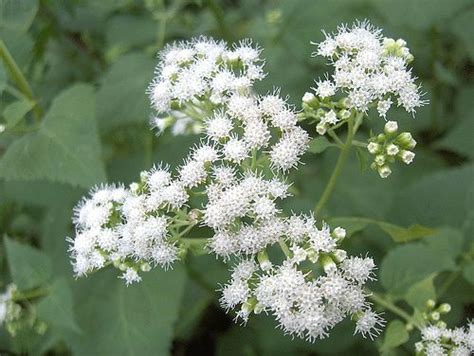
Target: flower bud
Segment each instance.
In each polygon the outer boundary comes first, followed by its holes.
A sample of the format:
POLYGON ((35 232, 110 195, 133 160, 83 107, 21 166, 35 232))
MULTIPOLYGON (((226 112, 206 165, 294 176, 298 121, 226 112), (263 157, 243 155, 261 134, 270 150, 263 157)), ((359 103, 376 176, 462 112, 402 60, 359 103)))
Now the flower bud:
POLYGON ((411 151, 406 150, 402 150, 399 155, 399 156, 406 165, 411 164, 415 156, 415 155, 416 154, 411 151))
POLYGON ((320 123, 316 126, 316 130, 318 134, 323 135, 326 133, 326 128, 325 124, 321 123, 320 123))
POLYGON ((435 307, 436 303, 433 299, 429 299, 426 303, 426 307, 429 309, 433 309, 435 307))
POLYGON ((341 249, 337 249, 332 255, 334 259, 337 263, 340 263, 345 260, 347 256, 347 252, 346 251, 341 249))
POLYGON ((378 144, 374 142, 370 142, 367 146, 368 151, 372 154, 376 154, 380 152, 381 146, 378 144))
POLYGON ((317 99, 313 93, 307 92, 303 95, 302 102, 311 106, 317 103, 317 99))
POLYGON ((344 228, 340 227, 337 227, 333 230, 332 234, 335 239, 339 241, 345 238, 346 236, 346 231, 344 228))
POLYGON ((374 160, 375 163, 379 166, 383 166, 385 163, 385 156, 383 155, 377 155, 374 160))
POLYGON ((401 146, 405 148, 412 149, 416 146, 416 142, 413 138, 410 132, 403 132, 396 138, 396 142, 400 144, 401 146))
POLYGON ((140 187, 138 183, 134 182, 130 184, 129 187, 130 190, 135 193, 139 190, 140 187))
POLYGON ((351 116, 351 112, 349 110, 343 109, 339 111, 339 116, 342 120, 346 120, 347 119, 351 116))
POLYGON ((440 313, 436 311, 435 311, 430 314, 430 318, 435 321, 438 321, 440 318, 440 313))
POLYGON ((379 167, 378 171, 381 178, 386 178, 392 173, 391 169, 387 166, 381 166, 383 167, 379 167))
POLYGON ((398 128, 398 125, 396 121, 388 121, 385 125, 384 129, 385 133, 389 134, 393 134, 393 133, 397 132, 398 128))
POLYGON ((445 314, 450 312, 451 310, 451 305, 447 303, 444 303, 440 305, 438 309, 439 313, 445 314))
POLYGON ((271 270, 272 266, 272 264, 268 257, 268 256, 265 250, 258 252, 257 259, 258 261, 262 270, 264 271, 268 271, 271 270))
POLYGON ((387 154, 391 156, 394 156, 398 154, 399 153, 399 149, 397 145, 393 144, 389 144, 386 149, 387 154))

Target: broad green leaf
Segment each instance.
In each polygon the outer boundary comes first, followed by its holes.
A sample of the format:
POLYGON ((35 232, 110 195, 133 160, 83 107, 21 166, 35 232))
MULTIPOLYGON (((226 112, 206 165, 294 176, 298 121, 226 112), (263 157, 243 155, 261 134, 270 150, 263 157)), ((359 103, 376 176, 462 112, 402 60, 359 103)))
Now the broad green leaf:
POLYGON ((0 0, 0 30, 8 29, 18 31, 26 31, 31 25, 38 9, 38 0, 0 0))
POLYGON ((156 40, 156 31, 157 23, 150 18, 142 16, 118 15, 109 19, 106 26, 106 38, 107 44, 111 49, 108 51, 125 51, 134 48, 146 45, 156 40))
POLYGON ((399 320, 392 320, 388 325, 386 329, 383 343, 381 349, 383 351, 387 351, 403 344, 409 340, 409 335, 403 322, 399 320))
POLYGON ((463 275, 465 279, 469 282, 474 285, 474 261, 471 260, 463 269, 463 275))
POLYGON ((453 151, 470 158, 474 158, 474 141, 470 133, 474 133, 474 109, 472 109, 468 112, 464 113, 465 117, 460 118, 460 122, 437 144, 438 147, 447 148, 452 151, 453 151))
POLYGON ((321 136, 321 137, 314 138, 310 143, 309 146, 308 151, 316 154, 324 152, 329 147, 333 146, 333 144, 328 141, 325 137, 321 136))
POLYGON ((446 170, 425 176, 403 190, 398 196, 393 207, 391 215, 397 223, 404 225, 408 225, 416 223, 428 226, 452 226, 466 229, 472 219, 472 211, 474 211, 474 165, 469 164, 459 168, 446 170))
POLYGON ((383 286, 390 292, 395 295, 400 295, 406 293, 409 288, 414 284, 435 273, 452 269, 454 262, 450 259, 439 256, 436 252, 420 243, 398 246, 390 251, 383 260, 380 269, 380 279, 383 286))
POLYGON ((69 335, 67 342, 75 354, 82 355, 168 355, 170 351, 174 324, 178 316, 178 312, 185 285, 185 274, 181 265, 176 264, 172 271, 154 270, 143 274, 143 282, 127 287, 122 279, 117 278, 117 271, 111 269, 99 272, 77 282, 74 295, 76 303, 75 311, 78 323, 82 331, 80 335, 69 335))
POLYGON ((71 289, 69 285, 64 278, 54 280, 51 286, 48 295, 41 299, 36 308, 39 318, 47 323, 50 327, 54 327, 61 331, 65 329, 75 332, 81 332, 75 320, 73 308, 73 301, 71 289))
POLYGON ((406 242, 422 238, 428 236, 432 235, 437 231, 420 225, 413 225, 406 228, 389 223, 366 218, 352 217, 337 217, 327 219, 328 223, 333 227, 340 226, 346 229, 348 236, 350 236, 357 232, 364 230, 368 225, 373 224, 379 227, 391 237, 396 242, 406 242))
POLYGON ((105 180, 105 172, 101 157, 101 149, 94 116, 95 100, 93 88, 87 85, 78 84, 62 92, 53 102, 45 116, 38 131, 27 134, 12 143, 0 161, 0 177, 9 180, 49 180, 87 187, 99 182, 105 180))
POLYGON ((18 100, 6 106, 3 112, 3 116, 7 122, 8 127, 13 127, 17 125, 33 107, 34 103, 30 101, 24 100, 18 100))
POLYGON ((421 310, 425 308, 427 300, 431 299, 436 300, 436 292, 433 281, 435 276, 433 275, 417 283, 410 287, 404 297, 405 300, 413 307, 421 310))
POLYGON ((51 260, 41 251, 28 245, 23 244, 6 237, 4 239, 9 267, 13 282, 16 284, 21 291, 28 290, 43 285, 49 281, 52 273, 51 260))
POLYGON ((102 79, 100 88, 97 94, 97 100, 99 104, 97 108, 97 116, 101 129, 105 129, 131 123, 142 122, 148 122, 150 114, 150 105, 146 93, 146 89, 154 75, 153 71, 154 63, 152 59, 140 53, 133 53, 124 56, 114 63, 102 79))

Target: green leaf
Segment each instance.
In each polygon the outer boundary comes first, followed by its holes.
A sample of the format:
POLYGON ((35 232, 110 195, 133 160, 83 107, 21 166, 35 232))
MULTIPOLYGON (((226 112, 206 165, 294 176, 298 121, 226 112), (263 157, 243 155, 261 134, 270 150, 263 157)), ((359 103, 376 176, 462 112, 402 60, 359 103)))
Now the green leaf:
POLYGON ((75 287, 76 313, 78 323, 82 331, 81 335, 69 335, 67 342, 75 355, 169 355, 173 333, 173 326, 178 316, 178 311, 185 284, 185 274, 181 265, 176 264, 172 271, 154 270, 143 274, 143 282, 127 287, 123 280, 119 279, 115 270, 102 271, 77 282, 75 287))
POLYGON ((409 288, 414 284, 435 273, 452 269, 454 263, 452 258, 444 258, 431 249, 419 243, 407 245, 398 246, 391 250, 382 261, 380 272, 380 279, 383 286, 390 292, 395 295, 400 295, 406 293, 409 288))
POLYGON ((406 242, 422 238, 428 236, 432 235, 437 231, 417 224, 410 226, 407 228, 400 227, 396 225, 384 222, 377 222, 378 226, 389 235, 390 235, 395 242, 406 242))
POLYGON ((37 0, 2 0, 0 3, 0 30, 6 29, 25 32, 31 25, 35 17, 36 13, 38 9, 38 5, 37 0))
POLYGON ((49 294, 40 301, 37 305, 37 312, 40 319, 47 322, 48 326, 52 326, 61 331, 66 329, 75 332, 80 332, 80 329, 76 323, 73 308, 73 304, 72 293, 70 287, 64 278, 59 278, 52 283, 49 294))
POLYGON ((105 171, 101 157, 101 149, 94 116, 95 100, 94 92, 92 86, 79 84, 62 92, 53 102, 45 116, 38 131, 27 134, 12 143, 0 161, 0 177, 9 180, 36 180, 43 179, 87 187, 105 180, 105 171))
POLYGON ((146 93, 146 89, 153 77, 154 62, 148 57, 142 54, 136 53, 124 55, 114 63, 102 79, 100 88, 97 94, 97 99, 100 104, 97 108, 97 116, 101 129, 105 129, 131 123, 142 122, 148 122, 150 114, 150 105, 146 93))
POLYGON ((22 244, 14 240, 5 237, 4 239, 9 267, 13 281, 18 287, 22 291, 28 290, 45 284, 50 279, 52 272, 51 262, 48 256, 47 256, 40 251, 28 245, 22 244))
POLYGON ((352 217, 337 217, 327 219, 328 223, 333 227, 341 226, 346 229, 347 235, 350 236, 357 232, 364 230, 369 224, 373 224, 379 227, 391 237, 396 242, 406 242, 422 238, 428 236, 432 235, 437 231, 417 224, 406 228, 389 223, 366 218, 352 217))
POLYGON ((362 149, 361 147, 355 147, 356 156, 357 156, 359 162, 359 166, 361 171, 366 171, 368 167, 368 165, 369 157, 366 149, 362 149))
POLYGON ((465 279, 469 282, 474 285, 474 261, 471 260, 463 269, 463 275, 465 279))
POLYGON ((398 320, 392 320, 388 325, 386 329, 383 344, 381 348, 382 351, 387 351, 403 344, 409 340, 409 335, 405 325, 402 321, 398 320))
POLYGON ((319 137, 315 138, 310 142, 309 146, 308 151, 316 154, 324 152, 326 149, 334 145, 327 140, 324 136, 319 137))
POLYGON ((30 101, 24 100, 18 100, 6 106, 3 112, 3 115, 6 121, 7 121, 8 127, 12 127, 16 126, 33 107, 34 103, 30 101))
POLYGON ((433 281, 435 276, 436 275, 432 275, 427 278, 411 286, 403 298, 413 307, 419 309, 425 309, 427 300, 431 299, 436 300, 436 292, 433 281))

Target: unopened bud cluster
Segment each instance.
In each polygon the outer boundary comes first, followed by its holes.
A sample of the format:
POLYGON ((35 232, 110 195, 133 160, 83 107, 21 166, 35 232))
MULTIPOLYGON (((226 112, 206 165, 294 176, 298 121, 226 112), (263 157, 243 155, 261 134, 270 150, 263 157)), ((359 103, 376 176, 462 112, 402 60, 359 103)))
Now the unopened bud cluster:
POLYGON ((434 355, 445 355, 468 356, 474 354, 474 323, 470 321, 466 327, 459 327, 452 329, 447 328, 447 324, 440 319, 442 315, 448 313, 451 309, 450 305, 446 303, 438 305, 432 300, 429 300, 426 305, 426 309, 423 316, 427 324, 421 331, 421 341, 415 343, 415 346, 417 355, 429 356, 434 355))
POLYGON ((413 138, 410 133, 406 132, 398 133, 398 124, 394 121, 388 121, 385 125, 384 132, 375 136, 370 137, 366 150, 375 157, 370 167, 378 172, 381 178, 387 178, 392 173, 391 166, 395 161, 400 161, 408 165, 411 164, 415 156, 415 152, 410 151, 416 146, 416 142, 413 138))

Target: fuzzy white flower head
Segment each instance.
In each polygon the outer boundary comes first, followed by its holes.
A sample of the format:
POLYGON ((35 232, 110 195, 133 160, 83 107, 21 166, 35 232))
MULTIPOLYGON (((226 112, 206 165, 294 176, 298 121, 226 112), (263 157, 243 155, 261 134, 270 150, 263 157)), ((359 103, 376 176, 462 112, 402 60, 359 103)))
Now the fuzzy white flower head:
POLYGON ((325 80, 318 81, 314 93, 321 98, 329 97, 341 92, 348 96, 350 105, 358 111, 366 112, 371 104, 375 103, 380 116, 384 119, 394 100, 408 112, 414 115, 415 109, 427 103, 421 99, 421 95, 409 68, 408 64, 413 58, 406 47, 404 41, 390 41, 382 36, 381 30, 374 27, 366 22, 357 22, 351 27, 344 25, 340 26, 336 33, 330 34, 325 33, 325 40, 317 45, 317 50, 314 54, 329 58, 334 68, 334 73, 325 80))

